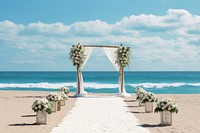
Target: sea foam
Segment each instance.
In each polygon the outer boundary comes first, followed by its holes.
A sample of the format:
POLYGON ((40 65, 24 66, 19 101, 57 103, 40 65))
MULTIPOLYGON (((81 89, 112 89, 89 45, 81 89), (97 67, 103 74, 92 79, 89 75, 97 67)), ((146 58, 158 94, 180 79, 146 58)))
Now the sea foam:
MULTIPOLYGON (((0 83, 0 88, 59 88, 65 86, 73 87, 76 88, 77 84, 76 82, 66 83, 51 83, 44 82, 40 83, 23 83, 19 84, 13 83, 0 83)), ((104 88, 118 88, 118 84, 108 84, 92 83, 84 83, 84 87, 87 88, 99 89, 104 88)))
MULTIPOLYGON (((76 82, 64 83, 52 83, 42 82, 40 83, 0 83, 0 88, 45 88, 49 89, 51 88, 56 89, 65 86, 76 88, 77 84, 76 82)), ((125 84, 126 86, 130 86, 135 88, 141 86, 139 87, 150 88, 156 88, 173 87, 190 86, 200 86, 200 83, 138 83, 136 84, 125 84)), ((105 84, 101 83, 85 82, 84 85, 85 88, 101 89, 104 88, 117 88, 120 86, 117 84, 105 84)))

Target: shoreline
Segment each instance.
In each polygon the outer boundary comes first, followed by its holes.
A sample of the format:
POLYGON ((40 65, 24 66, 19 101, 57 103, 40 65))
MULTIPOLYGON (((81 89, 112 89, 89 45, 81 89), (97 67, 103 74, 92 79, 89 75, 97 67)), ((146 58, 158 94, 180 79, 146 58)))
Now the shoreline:
MULTIPOLYGON (((67 100, 66 105, 59 112, 48 115, 47 125, 35 125, 35 114, 31 108, 31 106, 34 100, 40 97, 44 97, 50 92, 38 91, 12 91, 0 90, 0 103, 1 107, 0 114, 0 128, 2 132, 16 133, 27 132, 33 133, 37 132, 48 133, 61 122, 64 117, 73 109, 77 100, 76 98, 71 97, 67 100)), ((172 133, 170 132, 178 133, 182 132, 183 133, 195 133, 200 132, 200 126, 199 128, 200 120, 196 117, 200 116, 200 112, 197 110, 200 110, 200 94, 156 94, 158 99, 170 97, 176 101, 179 108, 179 114, 173 114, 173 125, 164 127, 159 125, 160 119, 160 113, 144 113, 144 107, 138 107, 138 104, 135 100, 135 94, 128 98, 124 98, 124 102, 126 103, 128 108, 133 115, 139 120, 140 126, 147 128, 150 132, 155 133, 172 133)), ((111 96, 116 96, 116 94, 93 93, 88 95, 92 97, 111 96)), ((70 96, 74 96, 74 93, 70 93, 70 96)), ((154 106, 155 108, 155 103, 154 106)))

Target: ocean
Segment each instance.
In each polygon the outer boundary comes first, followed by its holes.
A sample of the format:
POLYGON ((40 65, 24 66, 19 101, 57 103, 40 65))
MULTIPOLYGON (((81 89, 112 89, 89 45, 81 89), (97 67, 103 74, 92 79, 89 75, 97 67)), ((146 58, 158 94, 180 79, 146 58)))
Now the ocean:
MULTIPOLYGON (((143 72, 145 71, 139 72, 133 72, 125 71, 125 88, 128 93, 133 93, 138 85, 142 87, 146 90, 158 94, 200 94, 200 72, 143 72)), ((39 91, 58 91, 60 87, 64 86, 68 86, 72 92, 76 92, 76 72, 54 72, 0 72, 0 90, 16 90, 39 91)), ((91 71, 89 72, 83 72, 84 83, 84 87, 87 92, 92 93, 118 93, 118 72, 109 72, 107 71, 103 72, 99 72, 91 71)))

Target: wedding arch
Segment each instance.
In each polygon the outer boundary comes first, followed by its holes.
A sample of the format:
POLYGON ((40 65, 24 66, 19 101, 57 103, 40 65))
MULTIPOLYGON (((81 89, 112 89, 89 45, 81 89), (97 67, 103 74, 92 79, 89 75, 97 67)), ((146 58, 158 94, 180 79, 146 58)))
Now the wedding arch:
POLYGON ((80 45, 80 43, 77 45, 73 45, 69 54, 73 64, 76 67, 77 71, 77 83, 76 96, 83 96, 87 94, 86 90, 85 92, 84 90, 83 81, 82 70, 86 64, 93 50, 93 48, 103 48, 108 58, 115 68, 119 73, 119 82, 118 80, 119 87, 119 91, 118 96, 123 96, 121 97, 127 96, 131 96, 126 91, 124 83, 124 67, 128 66, 130 61, 130 56, 131 52, 130 47, 126 47, 122 46, 122 44, 119 46, 113 46, 95 45, 80 45))

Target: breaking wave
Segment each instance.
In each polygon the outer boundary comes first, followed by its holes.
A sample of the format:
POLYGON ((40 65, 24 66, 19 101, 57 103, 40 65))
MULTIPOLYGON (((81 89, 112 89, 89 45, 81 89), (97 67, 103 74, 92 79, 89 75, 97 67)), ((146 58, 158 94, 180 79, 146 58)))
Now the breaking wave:
MULTIPOLYGON (((65 86, 72 87, 76 88, 76 82, 64 83, 52 83, 42 82, 40 83, 0 83, 0 88, 45 88, 49 89, 51 88, 56 89, 65 86)), ((126 84, 126 86, 130 86, 135 88, 136 87, 141 86, 139 87, 150 88, 156 88, 173 87, 190 86, 200 86, 200 83, 140 83, 136 84, 126 84)), ((118 88, 118 84, 110 84, 96 83, 86 82, 85 84, 84 82, 84 87, 87 88, 99 89, 106 88, 118 88)))

